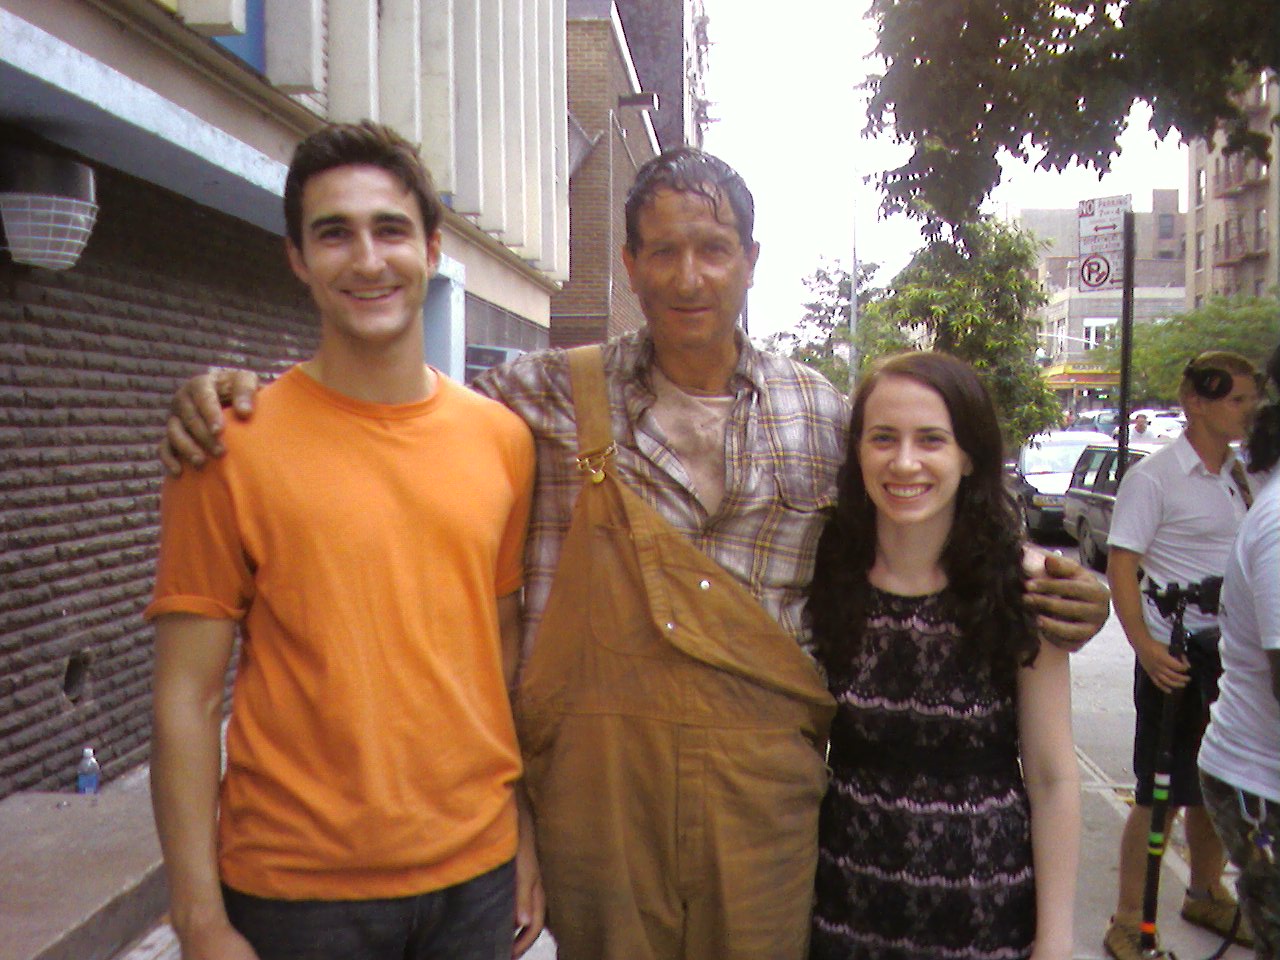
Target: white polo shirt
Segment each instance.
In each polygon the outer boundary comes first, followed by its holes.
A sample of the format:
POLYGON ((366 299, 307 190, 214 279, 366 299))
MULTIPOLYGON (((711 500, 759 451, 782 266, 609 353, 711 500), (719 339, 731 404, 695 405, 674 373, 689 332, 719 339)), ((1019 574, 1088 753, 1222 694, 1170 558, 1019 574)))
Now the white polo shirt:
POLYGON ((1221 650, 1224 672, 1220 684, 1220 696, 1211 709, 1211 722, 1204 736, 1199 759, 1200 768, 1227 783, 1280 804, 1280 705, 1272 689, 1270 665, 1266 651, 1280 651, 1280 470, 1262 489, 1242 528, 1229 558, 1222 595, 1221 650))
MULTIPOLYGON (((1173 583, 1187 586, 1224 573, 1234 538, 1246 513, 1245 502, 1230 473, 1236 455, 1231 451, 1218 474, 1209 472, 1184 434, 1128 469, 1119 487, 1107 544, 1139 554, 1145 575, 1144 588, 1150 580, 1163 587, 1173 583)), ((1143 595, 1146 623, 1154 639, 1168 645, 1173 626, 1161 616, 1152 600, 1143 595)), ((1202 613, 1195 605, 1188 605, 1183 623, 1189 631, 1216 624, 1216 618, 1202 613)))

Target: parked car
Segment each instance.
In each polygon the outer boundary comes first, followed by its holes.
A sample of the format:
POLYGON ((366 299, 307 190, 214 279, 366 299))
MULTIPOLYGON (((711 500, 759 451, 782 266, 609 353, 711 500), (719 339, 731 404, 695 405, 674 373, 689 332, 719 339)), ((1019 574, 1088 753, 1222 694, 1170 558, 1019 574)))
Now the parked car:
POLYGON ((1110 437, 1102 433, 1072 430, 1055 430, 1035 436, 1019 450, 1017 457, 1009 466, 1010 488, 1018 503, 1028 531, 1034 537, 1062 530, 1063 496, 1081 451, 1091 444, 1110 443, 1110 437))
MULTIPOLYGON (((1117 477, 1118 447, 1114 442, 1087 445, 1080 454, 1072 472, 1063 499, 1063 530, 1079 543, 1081 562, 1097 570, 1104 570, 1106 565, 1107 540, 1119 481, 1117 477)), ((1130 467, 1162 445, 1158 443, 1138 443, 1129 446, 1127 462, 1130 467)))
POLYGON ((1109 436, 1119 426, 1119 415, 1117 410, 1113 408, 1100 408, 1078 413, 1075 420, 1068 429, 1080 432, 1090 431, 1103 433, 1109 436))
POLYGON ((1185 423, 1185 416, 1182 410, 1177 407, 1167 407, 1163 408, 1141 408, 1131 411, 1130 416, 1131 419, 1139 415, 1144 415, 1150 420, 1158 418, 1170 418, 1185 423))

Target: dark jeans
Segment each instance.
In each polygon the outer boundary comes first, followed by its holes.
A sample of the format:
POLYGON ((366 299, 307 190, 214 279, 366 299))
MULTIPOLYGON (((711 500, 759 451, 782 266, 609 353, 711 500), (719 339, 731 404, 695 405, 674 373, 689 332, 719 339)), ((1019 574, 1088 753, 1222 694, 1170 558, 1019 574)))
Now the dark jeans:
POLYGON ((429 893, 404 898, 348 901, 292 901, 258 898, 223 887, 224 902, 232 925, 250 942, 261 960, 510 960, 514 931, 514 863, 510 862, 467 882, 429 893))

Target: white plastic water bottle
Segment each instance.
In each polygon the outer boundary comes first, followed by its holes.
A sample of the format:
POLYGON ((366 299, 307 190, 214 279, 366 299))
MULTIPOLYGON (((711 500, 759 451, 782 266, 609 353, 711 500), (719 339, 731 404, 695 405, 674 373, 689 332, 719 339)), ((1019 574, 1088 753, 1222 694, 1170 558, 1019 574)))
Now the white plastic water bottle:
POLYGON ((91 747, 87 747, 83 749, 82 757, 77 767, 77 794, 98 794, 100 784, 100 766, 91 747))

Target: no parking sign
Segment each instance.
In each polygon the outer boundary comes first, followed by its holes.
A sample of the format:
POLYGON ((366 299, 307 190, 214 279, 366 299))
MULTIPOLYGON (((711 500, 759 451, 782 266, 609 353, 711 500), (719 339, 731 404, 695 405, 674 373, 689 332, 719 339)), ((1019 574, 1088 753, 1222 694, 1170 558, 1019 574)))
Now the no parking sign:
POLYGON ((1121 288, 1124 282, 1124 214, 1131 209, 1131 194, 1079 201, 1078 208, 1079 242, 1078 289, 1083 292, 1121 288))

